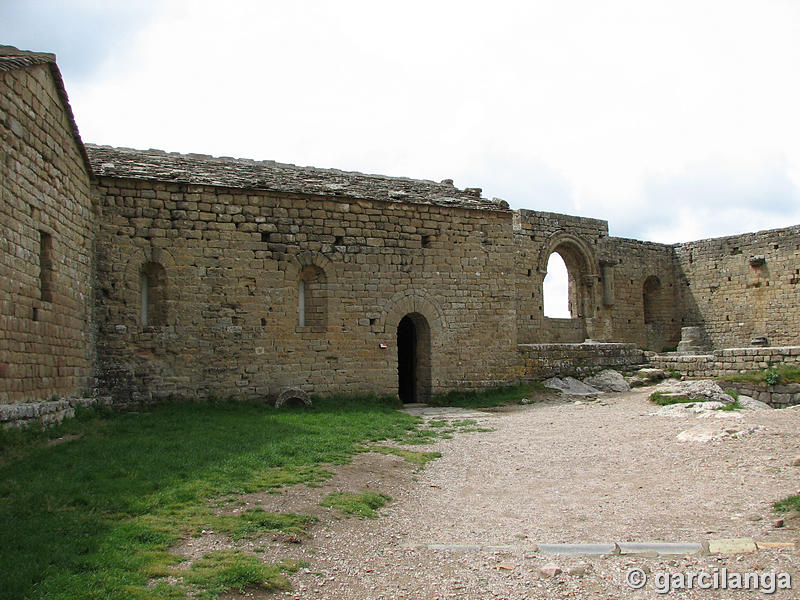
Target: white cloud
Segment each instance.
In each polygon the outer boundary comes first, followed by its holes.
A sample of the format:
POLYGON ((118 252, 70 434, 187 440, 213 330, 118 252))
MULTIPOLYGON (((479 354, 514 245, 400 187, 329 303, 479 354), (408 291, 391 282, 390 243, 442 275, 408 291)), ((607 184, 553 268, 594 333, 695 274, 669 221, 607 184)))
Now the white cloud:
MULTIPOLYGON (((157 12, 134 22, 122 45, 104 47, 91 77, 66 80, 83 138, 92 142, 250 157, 434 179, 453 178, 459 186, 482 187, 486 196, 502 196, 515 207, 550 210, 607 219, 614 234, 670 241, 739 231, 743 221, 747 229, 794 224, 800 217, 796 209, 770 210, 775 201, 796 201, 800 178, 800 82, 794 73, 800 61, 800 4, 777 0, 725 0, 508 2, 408 2, 393 4, 358 1, 327 2, 307 0, 290 3, 233 0, 223 3, 169 0, 156 5, 157 12), (700 176, 701 165, 712 165, 713 177, 700 176), (724 194, 734 194, 731 203, 719 201, 724 194)), ((47 32, 42 30, 39 50, 54 50, 47 32)), ((111 3, 104 18, 112 19, 121 5, 111 3)))

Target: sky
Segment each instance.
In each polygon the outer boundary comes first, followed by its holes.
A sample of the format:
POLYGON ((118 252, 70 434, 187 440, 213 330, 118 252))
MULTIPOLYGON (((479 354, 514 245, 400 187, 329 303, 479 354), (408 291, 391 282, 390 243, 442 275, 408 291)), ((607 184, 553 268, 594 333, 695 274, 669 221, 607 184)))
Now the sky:
POLYGON ((84 142, 240 157, 434 180, 453 179, 457 187, 482 187, 484 197, 506 199, 512 207, 607 219, 611 235, 669 243, 800 224, 800 3, 795 0, 636 0, 420 1, 226 0, 0 0, 0 43, 55 53, 84 142))

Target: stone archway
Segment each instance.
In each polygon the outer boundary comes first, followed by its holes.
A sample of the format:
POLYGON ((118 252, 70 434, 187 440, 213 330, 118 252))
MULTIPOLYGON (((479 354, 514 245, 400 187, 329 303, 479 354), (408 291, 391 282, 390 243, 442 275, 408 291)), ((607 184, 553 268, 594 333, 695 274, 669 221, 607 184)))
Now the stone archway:
POLYGON ((431 390, 431 344, 430 327, 425 317, 421 313, 413 312, 405 315, 399 322, 397 328, 397 351, 398 395, 403 403, 425 402, 430 398, 431 390))

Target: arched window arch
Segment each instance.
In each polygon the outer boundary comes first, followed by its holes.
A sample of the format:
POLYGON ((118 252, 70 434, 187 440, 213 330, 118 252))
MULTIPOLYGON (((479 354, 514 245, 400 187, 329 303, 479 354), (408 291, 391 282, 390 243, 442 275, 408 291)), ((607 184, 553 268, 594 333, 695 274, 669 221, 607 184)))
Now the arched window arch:
POLYGON ((567 267, 562 257, 557 252, 553 252, 548 259, 546 275, 543 282, 543 309, 545 317, 556 318, 570 318, 569 287, 569 275, 567 267))
POLYGON ((643 309, 644 323, 651 325, 655 324, 661 321, 664 315, 662 313, 664 308, 661 296, 661 283, 657 276, 649 276, 645 281, 643 285, 643 309))
POLYGON ((303 327, 325 327, 327 323, 327 279, 324 271, 319 267, 313 264, 304 266, 300 272, 300 276, 298 284, 298 326, 303 327))
POLYGON ((163 266, 154 262, 147 262, 142 267, 140 275, 140 289, 141 307, 140 320, 142 326, 161 326, 166 325, 167 319, 167 281, 166 272, 163 266))

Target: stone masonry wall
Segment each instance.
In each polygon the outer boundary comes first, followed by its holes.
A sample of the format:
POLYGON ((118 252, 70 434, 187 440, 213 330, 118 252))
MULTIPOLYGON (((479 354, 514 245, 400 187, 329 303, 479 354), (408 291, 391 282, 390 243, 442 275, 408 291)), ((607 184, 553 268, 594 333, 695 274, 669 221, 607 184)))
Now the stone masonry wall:
POLYGON ((582 344, 525 344, 518 346, 523 363, 523 379, 540 380, 555 376, 573 375, 580 377, 587 376, 608 368, 623 370, 645 362, 645 353, 631 344, 601 343, 582 344))
POLYGON ((635 343, 643 348, 661 350, 665 347, 677 345, 680 335, 681 319, 675 296, 676 280, 672 246, 608 236, 608 226, 605 221, 548 213, 520 210, 515 216, 515 229, 517 301, 517 323, 521 343, 581 343, 588 337, 599 341, 635 343), (552 319, 544 316, 542 290, 548 260, 553 251, 561 254, 570 273, 571 319, 552 319), (650 309, 646 319, 643 293, 647 279, 656 285, 649 299, 650 309))
POLYGON ((712 378, 738 374, 745 371, 763 370, 775 365, 800 365, 800 346, 790 346, 788 347, 768 347, 728 348, 701 355, 680 355, 675 353, 661 354, 648 354, 648 358, 654 367, 663 369, 667 371, 676 371, 691 378, 712 378))
POLYGON ((692 242, 675 246, 676 258, 681 278, 681 301, 687 316, 685 325, 703 325, 715 348, 748 346, 753 337, 766 336, 770 344, 776 346, 797 344, 800 340, 800 232, 800 225, 787 228, 692 242))
POLYGON ((600 250, 610 263, 600 274, 613 279, 612 297, 613 303, 604 307, 610 333, 606 333, 603 339, 633 343, 642 348, 657 351, 675 347, 680 339, 680 329, 682 325, 682 314, 677 295, 677 281, 672 248, 666 245, 621 238, 610 237, 605 240, 600 250), (645 288, 649 281, 654 287, 648 299, 648 311, 645 307, 645 288))
POLYGON ((316 196, 142 180, 101 177, 95 190, 102 203, 102 219, 97 245, 97 290, 99 377, 102 390, 120 401, 157 399, 169 396, 265 398, 291 386, 313 393, 398 393, 397 327, 402 317, 412 312, 423 316, 429 330, 420 330, 422 362, 429 364, 429 392, 438 393, 457 387, 473 388, 514 381, 517 375, 511 211, 316 196), (142 325, 142 271, 157 273, 162 267, 166 282, 150 290, 148 301, 164 307, 156 322, 142 325), (299 326, 300 278, 308 307, 311 300, 323 303, 324 313, 299 326))
POLYGON ((92 289, 93 216, 89 194, 89 177, 66 109, 49 65, 41 64, 0 71, 0 264, 0 404, 33 402, 55 396, 80 396, 89 391, 91 385, 93 347, 91 309, 92 289))

